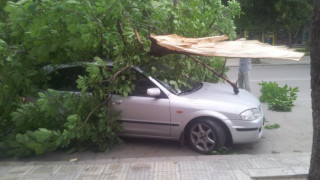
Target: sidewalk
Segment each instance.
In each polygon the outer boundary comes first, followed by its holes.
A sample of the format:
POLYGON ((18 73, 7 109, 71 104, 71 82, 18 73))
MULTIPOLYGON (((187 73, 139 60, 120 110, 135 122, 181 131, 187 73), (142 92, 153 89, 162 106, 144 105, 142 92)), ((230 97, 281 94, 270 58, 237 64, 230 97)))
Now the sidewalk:
POLYGON ((292 154, 249 155, 227 155, 197 156, 170 157, 152 158, 111 159, 88 161, 77 161, 73 162, 65 161, 37 162, 0 162, 0 180, 19 179, 55 179, 59 180, 66 179, 99 179, 122 180, 190 180, 198 179, 205 180, 267 180, 271 179, 290 180, 298 180, 306 179, 309 167, 310 154, 306 153, 296 153, 292 154))
MULTIPOLYGON (((310 64, 310 56, 303 56, 300 61, 287 60, 279 59, 260 59, 261 63, 257 64, 253 63, 253 66, 258 65, 289 65, 306 64, 310 64)), ((233 66, 238 66, 239 64, 239 58, 227 58, 226 66, 232 67, 233 66)))

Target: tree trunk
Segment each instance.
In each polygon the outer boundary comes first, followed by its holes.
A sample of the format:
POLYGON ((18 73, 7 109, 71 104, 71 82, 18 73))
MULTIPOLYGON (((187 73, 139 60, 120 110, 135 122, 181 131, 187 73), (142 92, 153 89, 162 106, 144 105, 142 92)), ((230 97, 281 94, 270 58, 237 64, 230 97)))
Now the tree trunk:
POLYGON ((311 88, 312 90, 311 95, 312 99, 313 131, 313 139, 312 150, 308 180, 320 180, 320 32, 320 1, 314 0, 314 7, 311 28, 311 88))
POLYGON ((288 34, 288 46, 291 47, 292 47, 292 33, 290 31, 288 34))

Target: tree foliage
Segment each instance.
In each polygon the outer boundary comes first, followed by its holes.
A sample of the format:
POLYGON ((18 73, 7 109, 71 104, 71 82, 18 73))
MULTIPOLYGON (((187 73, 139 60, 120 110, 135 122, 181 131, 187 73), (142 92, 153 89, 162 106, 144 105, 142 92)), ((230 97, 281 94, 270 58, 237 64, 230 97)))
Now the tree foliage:
POLYGON ((242 31, 247 30, 251 32, 255 32, 272 31, 276 26, 277 15, 276 11, 274 7, 278 0, 262 0, 258 1, 252 0, 240 0, 241 8, 242 13, 241 14, 236 20, 238 31, 242 31))
MULTIPOLYGON (((171 81, 177 83, 181 74, 188 74, 196 80, 217 81, 217 77, 190 61, 186 60, 180 55, 171 55, 164 58, 155 58, 148 54, 150 42, 148 38, 149 34, 163 34, 176 33, 183 36, 194 37, 228 34, 231 38, 235 38, 234 16, 239 15, 240 5, 234 0, 229 1, 225 7, 220 0, 196 0, 180 1, 175 5, 169 0, 162 1, 154 0, 137 0, 133 1, 123 0, 64 0, 60 1, 52 0, 21 0, 19 1, 1 1, 0 36, 0 131, 0 149, 3 156, 41 154, 61 148, 82 147, 95 147, 101 150, 107 150, 120 140, 117 135, 121 128, 115 121, 119 116, 108 107, 108 100, 110 93, 115 91, 128 96, 134 87, 131 81, 119 78, 121 73, 127 73, 127 67, 133 65, 150 67, 150 73, 158 68, 154 63, 161 64, 172 70, 167 74, 171 81), (59 93, 52 90, 39 94, 39 90, 46 89, 46 76, 42 69, 46 64, 54 65, 79 61, 91 61, 96 59, 96 64, 89 64, 87 68, 89 76, 79 77, 77 82, 81 92, 81 96, 65 93, 59 93), (38 94, 40 97, 36 103, 21 104, 24 96, 34 96, 38 94), (114 62, 114 68, 110 70, 104 69, 104 62, 100 59, 108 59, 114 62), (100 84, 106 80, 112 81, 111 85, 106 87, 100 84), (91 96, 87 95, 87 90, 91 90, 91 96)), ((223 67, 223 60, 216 58, 202 60, 222 71, 223 67)))
POLYGON ((312 8, 311 1, 312 0, 262 0, 258 1, 252 0, 241 0, 240 2, 242 10, 242 13, 236 21, 237 26, 239 31, 247 30, 252 33, 274 32, 275 33, 282 32, 286 33, 295 34, 310 22, 310 17, 312 8))
POLYGON ((310 17, 312 9, 312 6, 307 1, 303 0, 281 0, 283 1, 279 1, 275 4, 275 8, 279 15, 278 20, 279 18, 279 23, 276 23, 286 31, 290 31, 295 32, 299 31, 302 25, 304 25, 311 20, 310 17))

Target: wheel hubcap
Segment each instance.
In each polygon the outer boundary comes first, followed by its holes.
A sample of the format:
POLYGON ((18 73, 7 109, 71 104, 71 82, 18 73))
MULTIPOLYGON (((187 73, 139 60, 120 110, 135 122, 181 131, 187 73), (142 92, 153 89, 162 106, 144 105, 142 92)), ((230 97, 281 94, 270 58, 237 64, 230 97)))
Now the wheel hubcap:
POLYGON ((191 130, 191 140, 194 146, 198 149, 202 151, 209 151, 213 149, 215 145, 215 137, 211 128, 206 125, 202 124, 197 124, 193 126, 191 130))

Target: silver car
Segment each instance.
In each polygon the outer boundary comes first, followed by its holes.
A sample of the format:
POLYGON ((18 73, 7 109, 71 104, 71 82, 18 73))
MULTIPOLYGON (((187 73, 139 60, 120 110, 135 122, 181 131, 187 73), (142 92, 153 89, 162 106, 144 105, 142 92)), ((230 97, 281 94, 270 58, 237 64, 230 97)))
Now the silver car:
MULTIPOLYGON (((239 94, 234 94, 230 86, 223 84, 217 84, 202 82, 197 82, 189 80, 187 86, 175 88, 165 82, 144 74, 140 68, 134 67, 131 69, 137 73, 134 92, 130 95, 126 97, 119 95, 113 95, 112 100, 113 107, 117 110, 121 111, 121 120, 124 130, 122 136, 176 140, 184 141, 186 139, 194 150, 203 154, 210 154, 213 150, 217 150, 226 145, 232 143, 234 144, 254 142, 260 139, 263 133, 263 123, 264 115, 258 99, 252 94, 244 90, 240 90, 239 94)), ((56 70, 61 72, 55 73, 62 77, 69 77, 68 82, 54 81, 60 83, 49 87, 53 89, 65 91, 72 91, 76 89, 76 77, 84 72, 84 68, 80 66, 62 66, 56 70)), ((52 77, 53 80, 60 77, 52 77)))

